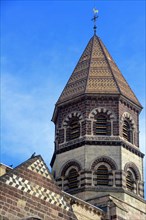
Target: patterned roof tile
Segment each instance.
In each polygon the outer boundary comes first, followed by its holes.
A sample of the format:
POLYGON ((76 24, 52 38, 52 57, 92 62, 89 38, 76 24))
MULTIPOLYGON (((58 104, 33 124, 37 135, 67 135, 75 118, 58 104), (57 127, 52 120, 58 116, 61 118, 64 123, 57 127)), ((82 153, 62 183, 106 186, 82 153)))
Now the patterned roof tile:
POLYGON ((104 45, 98 36, 94 35, 90 40, 86 47, 73 72, 62 93, 57 103, 61 103, 72 99, 84 94, 92 93, 97 94, 120 94, 124 96, 136 104, 141 107, 141 105, 133 92, 125 79, 115 63, 113 59, 104 45))

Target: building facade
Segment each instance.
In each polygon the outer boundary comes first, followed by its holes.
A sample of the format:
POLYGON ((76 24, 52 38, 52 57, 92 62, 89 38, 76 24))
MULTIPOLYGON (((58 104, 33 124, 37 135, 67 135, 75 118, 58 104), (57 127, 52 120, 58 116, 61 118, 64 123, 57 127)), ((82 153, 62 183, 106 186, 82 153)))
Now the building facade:
POLYGON ((51 174, 41 156, 36 156, 32 155, 29 159, 15 168, 9 167, 1 163, 0 170, 1 175, 0 182, 0 219, 3 220, 146 220, 146 205, 144 198, 143 154, 139 148, 139 117, 142 107, 135 95, 126 81, 106 48, 98 36, 95 33, 87 45, 72 74, 56 104, 52 120, 55 125, 55 147, 53 156, 51 162, 52 170, 51 174))
POLYGON ((40 155, 32 157, 27 160, 14 169, 10 169, 1 164, 0 169, 2 175, 0 178, 0 220, 104 220, 105 216, 104 212, 100 209, 80 199, 74 197, 66 193, 61 191, 54 180, 45 163, 40 155))
POLYGON ((143 155, 139 148, 139 115, 142 109, 141 105, 112 58, 108 51, 99 37, 95 33, 88 43, 71 76, 57 102, 55 108, 53 116, 53 121, 55 125, 55 148, 51 163, 53 175, 58 185, 65 191, 104 210, 107 214, 106 219, 117 219, 126 220, 137 219, 141 220, 146 218, 146 209, 144 199, 143 155))

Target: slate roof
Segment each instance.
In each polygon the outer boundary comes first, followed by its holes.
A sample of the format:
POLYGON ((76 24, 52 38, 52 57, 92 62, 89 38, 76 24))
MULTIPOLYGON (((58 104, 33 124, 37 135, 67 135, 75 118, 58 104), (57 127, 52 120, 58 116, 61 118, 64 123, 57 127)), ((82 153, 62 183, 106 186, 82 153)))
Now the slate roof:
POLYGON ((107 94, 122 95, 127 98, 135 104, 141 107, 141 105, 133 92, 120 71, 106 48, 101 40, 98 36, 94 35, 90 40, 87 45, 76 66, 62 93, 58 100, 57 104, 64 102, 77 97, 84 94, 107 94))

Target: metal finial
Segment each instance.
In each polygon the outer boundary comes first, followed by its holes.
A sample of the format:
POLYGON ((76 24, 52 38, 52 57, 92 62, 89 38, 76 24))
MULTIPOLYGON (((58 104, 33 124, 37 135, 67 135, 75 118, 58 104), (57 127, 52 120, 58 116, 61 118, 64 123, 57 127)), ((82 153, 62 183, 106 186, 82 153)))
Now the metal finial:
POLYGON ((97 15, 98 11, 97 9, 93 8, 94 18, 93 16, 92 21, 94 21, 94 28, 93 26, 94 31, 94 35, 96 35, 96 31, 97 27, 96 25, 96 21, 98 17, 97 15))

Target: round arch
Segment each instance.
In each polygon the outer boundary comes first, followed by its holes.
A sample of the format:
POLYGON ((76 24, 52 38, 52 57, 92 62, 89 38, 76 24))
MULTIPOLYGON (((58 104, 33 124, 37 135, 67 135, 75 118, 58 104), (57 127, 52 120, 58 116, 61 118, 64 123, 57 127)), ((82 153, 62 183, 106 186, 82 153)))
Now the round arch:
POLYGON ((77 171, 78 172, 82 169, 81 165, 78 161, 74 160, 70 160, 72 161, 67 161, 62 167, 60 171, 60 176, 65 176, 66 172, 70 169, 68 168, 75 168, 77 171))
POLYGON ((83 114, 82 116, 81 112, 75 111, 73 112, 72 112, 66 116, 66 117, 63 122, 63 127, 68 125, 68 124, 71 119, 71 118, 76 117, 80 120, 84 119, 83 118, 83 114))
POLYGON ((127 118, 130 122, 133 130, 134 128, 135 130, 136 125, 135 127, 135 123, 131 115, 129 114, 131 113, 126 112, 125 111, 121 117, 121 123, 123 124, 125 119, 127 118))
POLYGON ((102 113, 107 114, 110 120, 116 120, 116 117, 114 113, 107 109, 103 107, 99 107, 97 108, 92 110, 89 115, 89 119, 94 119, 95 115, 100 114, 98 113, 102 113))
POLYGON ((136 163, 130 162, 129 162, 125 164, 124 170, 126 173, 128 169, 130 169, 134 172, 136 179, 141 180, 141 175, 138 168, 135 164, 136 163))
POLYGON ((116 162, 112 159, 110 157, 104 156, 102 156, 97 158, 92 162, 91 166, 91 170, 95 170, 96 166, 100 163, 104 163, 103 162, 108 164, 111 168, 113 170, 117 170, 118 169, 117 166, 116 162))

